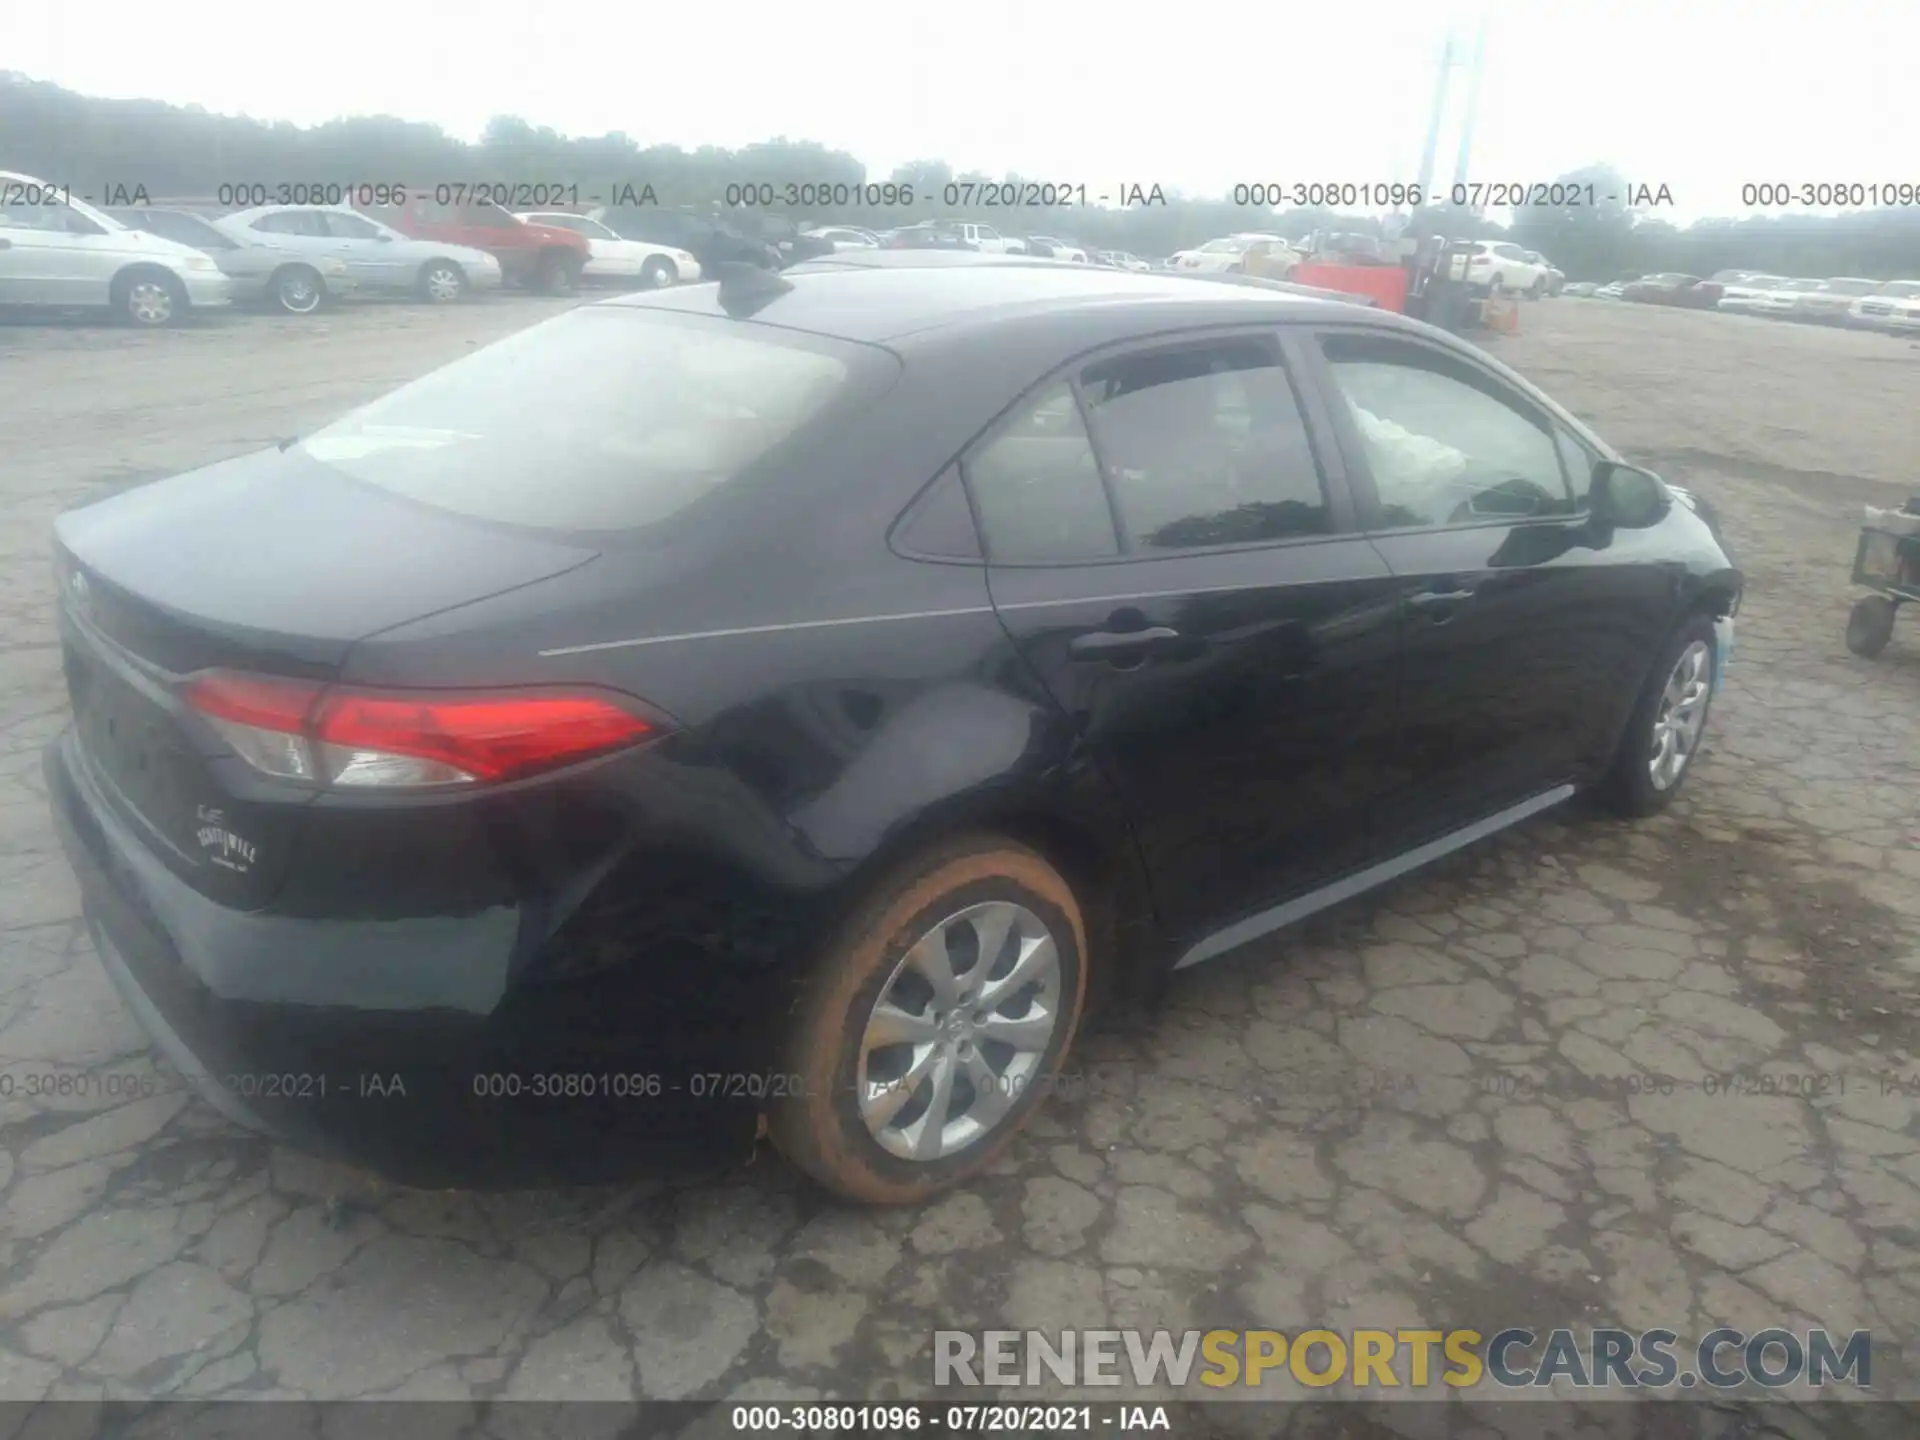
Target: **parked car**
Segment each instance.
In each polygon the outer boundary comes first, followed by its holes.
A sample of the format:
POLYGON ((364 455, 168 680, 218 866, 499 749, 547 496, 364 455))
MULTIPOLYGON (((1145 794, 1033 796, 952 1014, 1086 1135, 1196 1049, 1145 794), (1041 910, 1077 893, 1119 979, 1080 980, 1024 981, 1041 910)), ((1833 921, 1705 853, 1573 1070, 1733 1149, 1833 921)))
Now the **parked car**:
POLYGON ((1765 273, 1746 270, 1721 270, 1707 278, 1728 288, 1746 283, 1753 278, 1761 276, 1765 273))
POLYGON ((172 208, 146 207, 138 208, 112 208, 104 212, 131 228, 187 245, 209 256, 232 282, 233 300, 268 304, 287 313, 308 314, 350 295, 355 287, 344 261, 336 258, 303 257, 262 237, 234 237, 194 212, 172 208))
POLYGON ((1506 242, 1476 241, 1467 256, 1466 279, 1469 285, 1484 288, 1492 293, 1522 293, 1537 297, 1546 294, 1549 266, 1529 259, 1522 247, 1506 242))
POLYGON ((957 233, 972 246, 985 253, 1007 253, 1011 247, 1010 238, 1003 235, 992 226, 980 223, 957 220, 941 220, 933 223, 943 228, 957 233))
POLYGON ((1694 276, 1671 272, 1647 276, 1624 285, 1623 296, 1627 300, 1687 308, 1715 309, 1723 294, 1721 285, 1694 276))
POLYGON ((1743 307, 1750 312, 1780 318, 1791 318, 1798 313, 1802 296, 1817 293, 1826 288, 1827 282, 1818 278, 1789 279, 1770 289, 1760 291, 1749 298, 1743 307))
POLYGON ((357 289, 366 293, 408 294, 437 303, 451 303, 475 291, 497 290, 503 283, 503 267, 492 254, 466 246, 408 237, 365 214, 343 207, 307 206, 266 206, 235 212, 212 222, 225 234, 250 241, 262 237, 316 263, 336 259, 344 262, 357 289))
POLYGON ((1868 296, 1857 299, 1849 308, 1849 322, 1863 327, 1898 332, 1920 329, 1920 280, 1897 280, 1885 284, 1868 296))
POLYGON ((1030 244, 1036 244, 1044 248, 1050 258, 1058 259, 1078 264, 1090 264, 1090 251, 1087 247, 1072 239, 1043 235, 1030 236, 1030 244))
POLYGON ((876 232, 854 227, 839 226, 816 227, 807 233, 830 242, 836 251, 851 249, 865 249, 878 248, 882 243, 880 235, 876 232))
POLYGON ((416 1183, 515 1183, 650 1173, 695 1151, 748 1154, 761 1127, 805 1174, 860 1202, 919 1202, 989 1165, 1062 1072, 1091 994, 1152 997, 1164 979, 1590 790, 1630 816, 1667 807, 1700 751, 1743 583, 1704 506, 1638 468, 1521 376, 1465 343, 1383 311, 1261 288, 959 255, 905 269, 827 261, 584 305, 482 348, 305 437, 64 512, 54 524, 57 611, 74 722, 46 752, 47 793, 103 966, 165 1055, 229 1117, 416 1183))
POLYGON ((1575 297, 1593 297, 1601 287, 1593 282, 1574 282, 1566 285, 1563 292, 1566 296, 1575 297))
POLYGON ((904 226, 890 233, 885 242, 885 249, 931 249, 964 251, 982 253, 976 240, 969 239, 965 232, 958 227, 938 222, 924 222, 919 224, 904 226))
POLYGON ((574 231, 587 241, 590 256, 582 273, 582 280, 632 282, 646 289, 699 281, 702 273, 698 259, 688 251, 654 242, 624 239, 603 223, 583 216, 564 212, 524 212, 515 216, 524 222, 574 231))
POLYGON ((1876 293, 1882 282, 1876 280, 1847 277, 1829 278, 1820 290, 1798 294, 1792 313, 1792 318, 1818 323, 1845 324, 1850 317, 1851 307, 1857 299, 1876 293))
POLYGON ((1599 298, 1618 299, 1623 299, 1626 285, 1633 282, 1625 281, 1615 281, 1598 287, 1595 293, 1599 298))
POLYGON ((705 276, 714 276, 723 263, 744 263, 775 270, 785 262, 777 246, 715 216, 688 211, 635 206, 589 210, 588 216, 606 225, 622 238, 652 242, 693 254, 705 276))
POLYGON ((455 187, 448 204, 435 197, 449 189, 443 186, 411 192, 404 205, 362 206, 359 211, 409 237, 489 252, 498 261, 505 281, 550 295, 574 290, 591 257, 587 239, 573 230, 524 222, 495 202, 465 198, 455 187))
POLYGON ((1525 257, 1529 263, 1544 267, 1546 278, 1544 293, 1549 296, 1556 296, 1563 293, 1566 283, 1566 278, 1563 272, 1546 260, 1538 251, 1525 251, 1525 257))
POLYGON ((1261 246, 1262 253, 1271 253, 1274 246, 1289 246, 1284 237, 1260 232, 1247 232, 1211 240, 1194 249, 1178 251, 1168 258, 1169 268, 1176 270, 1198 270, 1226 272, 1244 268, 1244 261, 1249 251, 1261 246))
POLYGON ((0 308, 108 309, 124 321, 147 328, 178 324, 196 310, 216 310, 230 305, 234 284, 213 259, 197 248, 128 226, 60 189, 27 175, 0 171, 0 308))
POLYGON ((1788 277, 1756 272, 1739 272, 1741 277, 1737 282, 1724 284, 1718 309, 1732 312, 1752 312, 1758 308, 1757 301, 1762 297, 1790 283, 1788 277))

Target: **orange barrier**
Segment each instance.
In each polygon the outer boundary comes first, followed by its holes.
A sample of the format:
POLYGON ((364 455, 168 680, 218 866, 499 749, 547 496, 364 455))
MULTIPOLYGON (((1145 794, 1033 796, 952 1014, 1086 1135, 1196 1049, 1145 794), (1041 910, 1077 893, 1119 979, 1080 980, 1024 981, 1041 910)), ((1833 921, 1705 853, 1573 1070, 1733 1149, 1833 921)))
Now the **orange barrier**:
POLYGON ((1490 298, 1482 302, 1482 323, 1488 329, 1505 334, 1517 334, 1519 329, 1519 305, 1515 300, 1490 298))
POLYGON ((1286 277, 1295 283, 1372 297, 1379 308, 1405 314, 1408 283, 1408 272, 1399 265, 1340 265, 1309 261, 1299 264, 1286 277))

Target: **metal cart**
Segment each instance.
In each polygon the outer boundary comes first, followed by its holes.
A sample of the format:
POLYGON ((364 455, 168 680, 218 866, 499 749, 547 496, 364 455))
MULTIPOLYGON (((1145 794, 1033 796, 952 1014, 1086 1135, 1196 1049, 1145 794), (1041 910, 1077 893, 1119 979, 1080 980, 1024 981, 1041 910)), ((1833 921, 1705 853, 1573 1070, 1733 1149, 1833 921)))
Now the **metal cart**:
POLYGON ((1869 507, 1856 552, 1852 577, 1854 584, 1874 591, 1853 605, 1845 632, 1848 649, 1868 659, 1878 655, 1890 641, 1898 608, 1905 603, 1920 600, 1920 496, 1916 496, 1898 513, 1869 507))

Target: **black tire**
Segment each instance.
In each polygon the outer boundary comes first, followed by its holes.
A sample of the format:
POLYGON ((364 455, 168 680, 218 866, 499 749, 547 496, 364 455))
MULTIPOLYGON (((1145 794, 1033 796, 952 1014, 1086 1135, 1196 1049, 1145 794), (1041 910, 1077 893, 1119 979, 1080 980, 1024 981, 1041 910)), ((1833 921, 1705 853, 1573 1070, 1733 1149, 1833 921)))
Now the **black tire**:
POLYGON ((164 328, 182 323, 190 311, 190 302, 183 285, 175 276, 159 269, 139 269, 117 277, 110 296, 112 307, 117 317, 126 323, 145 329, 164 328))
POLYGON ((557 295, 569 293, 576 288, 583 265, 573 257, 556 251, 546 253, 541 257, 534 276, 534 289, 542 294, 557 295))
POLYGON ((1852 607, 1846 629, 1846 643, 1850 651, 1865 658, 1874 658, 1883 651, 1891 639, 1898 607, 1893 601, 1882 595, 1871 595, 1862 598, 1852 607))
POLYGON ((1544 298, 1547 292, 1547 286, 1545 280, 1537 280, 1529 291, 1529 298, 1536 301, 1544 298))
POLYGON ((640 277, 643 289, 666 288, 678 282, 678 269, 671 261, 656 255, 646 262, 640 277))
POLYGON ((310 314, 320 309, 326 297, 325 285, 318 272, 307 265, 287 265, 274 272, 267 287, 268 296, 277 309, 290 314, 310 314))
POLYGON ((1685 618, 1662 646, 1629 719, 1609 769, 1596 791, 1605 806, 1627 817, 1645 817, 1665 809, 1681 789, 1704 742, 1710 720, 1714 678, 1719 662, 1714 624, 1706 615, 1695 613, 1685 618), (1659 725, 1668 710, 1668 687, 1681 660, 1697 644, 1705 644, 1705 693, 1699 700, 1699 725, 1677 773, 1665 785, 1655 783, 1652 771, 1659 725))
POLYGON ((422 299, 438 304, 449 304, 464 298, 468 286, 463 270, 451 260, 440 259, 428 262, 421 268, 415 288, 422 299))
POLYGON ((1488 291, 1490 296, 1497 296, 1503 294, 1506 288, 1503 275, 1495 273, 1488 282, 1488 291))
MULTIPOLYGON (((793 1164, 836 1195, 869 1204, 915 1204, 964 1180, 994 1160, 1050 1090, 1075 1036, 1088 988, 1085 929, 1079 905, 1063 877, 1037 853, 998 837, 983 835, 948 841, 897 867, 880 880, 824 946, 790 1016, 781 1073, 799 1077, 799 1093, 776 1098, 767 1117, 772 1141, 793 1164), (881 995, 899 998, 893 983, 909 971, 901 962, 911 947, 956 913, 985 902, 1011 902, 1045 927, 1058 961, 1052 1025, 1033 1071, 1003 1093, 1017 1096, 982 1133, 936 1159, 910 1159, 886 1149, 860 1113, 861 1043, 881 995)), ((976 955, 967 967, 953 967, 964 996, 986 978, 997 957, 976 955)), ((897 1114, 926 1116, 925 1085, 915 1081, 897 1114)), ((969 1053, 944 1027, 933 1042, 951 1055, 969 1053)), ((958 1078, 949 1098, 981 1094, 958 1078)), ((951 1007, 962 1012, 980 1004, 976 994, 951 1007)), ((939 1015, 940 1001, 929 998, 925 1015, 939 1015)), ((942 1121, 956 1123, 954 1111, 945 1110, 942 1121)))

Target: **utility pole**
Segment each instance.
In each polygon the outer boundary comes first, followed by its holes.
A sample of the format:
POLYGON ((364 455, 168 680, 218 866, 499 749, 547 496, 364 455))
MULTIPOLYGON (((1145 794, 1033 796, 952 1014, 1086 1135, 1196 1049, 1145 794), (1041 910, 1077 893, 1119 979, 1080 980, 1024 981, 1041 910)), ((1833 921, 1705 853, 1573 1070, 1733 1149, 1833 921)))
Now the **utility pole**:
POLYGON ((1479 25, 1470 66, 1465 114, 1460 137, 1453 180, 1456 186, 1465 184, 1468 178, 1468 168, 1483 77, 1488 21, 1484 15, 1479 25))
POLYGON ((1455 34, 1450 24, 1442 52, 1435 87, 1429 127, 1423 150, 1418 182, 1419 192, 1424 203, 1431 203, 1431 189, 1435 169, 1441 127, 1445 116, 1452 71, 1454 66, 1455 34))

